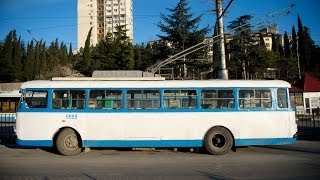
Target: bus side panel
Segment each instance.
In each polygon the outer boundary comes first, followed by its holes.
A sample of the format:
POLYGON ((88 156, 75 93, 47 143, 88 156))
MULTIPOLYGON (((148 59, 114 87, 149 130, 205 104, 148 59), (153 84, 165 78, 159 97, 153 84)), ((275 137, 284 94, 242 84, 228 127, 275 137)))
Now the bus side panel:
POLYGON ((18 112, 17 115, 16 131, 17 137, 17 141, 18 145, 25 146, 37 146, 52 147, 54 143, 53 138, 60 128, 69 127, 75 129, 80 135, 85 134, 85 122, 87 121, 84 113, 81 112, 82 116, 69 116, 77 113, 70 113, 38 112, 18 112))

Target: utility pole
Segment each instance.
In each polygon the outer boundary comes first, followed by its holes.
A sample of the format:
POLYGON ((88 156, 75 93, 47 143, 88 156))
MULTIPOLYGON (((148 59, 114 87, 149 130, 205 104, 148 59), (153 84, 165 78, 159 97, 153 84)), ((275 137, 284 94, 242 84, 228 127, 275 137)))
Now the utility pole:
POLYGON ((228 79, 228 71, 226 68, 225 50, 224 37, 224 30, 222 12, 222 0, 215 0, 216 4, 216 10, 218 25, 218 32, 220 40, 219 46, 220 52, 220 61, 219 66, 220 64, 219 71, 219 79, 228 79))

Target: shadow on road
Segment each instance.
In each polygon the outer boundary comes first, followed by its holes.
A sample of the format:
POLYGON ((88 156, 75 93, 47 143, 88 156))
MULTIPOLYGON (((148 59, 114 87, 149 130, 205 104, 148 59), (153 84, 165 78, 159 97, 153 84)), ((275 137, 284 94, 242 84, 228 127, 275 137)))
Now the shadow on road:
POLYGON ((293 147, 277 146, 256 146, 254 147, 266 148, 271 149, 282 150, 291 151, 305 153, 320 154, 320 151, 318 150, 305 149, 301 149, 301 146, 300 148, 298 147, 293 147))

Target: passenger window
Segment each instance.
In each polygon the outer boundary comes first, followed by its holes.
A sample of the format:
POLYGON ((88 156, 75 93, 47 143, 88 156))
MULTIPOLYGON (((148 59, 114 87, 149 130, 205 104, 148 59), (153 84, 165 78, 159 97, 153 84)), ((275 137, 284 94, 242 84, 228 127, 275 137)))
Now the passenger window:
POLYGON ((277 95, 278 107, 281 108, 288 108, 288 102, 287 89, 286 89, 281 88, 277 89, 277 95))
POLYGON ((252 90, 239 90, 239 104, 240 108, 271 108, 271 93, 270 89, 260 89, 258 90, 254 89, 252 90))
POLYGON ((127 93, 126 97, 127 107, 129 109, 159 109, 160 107, 160 91, 158 90, 128 90, 127 93))
POLYGON ((202 90, 201 95, 201 107, 204 109, 219 109, 223 108, 227 109, 230 108, 234 108, 234 97, 233 90, 202 90))
POLYGON ((47 98, 48 92, 46 91, 30 91, 32 90, 25 92, 25 107, 28 108, 47 108, 47 98))
POLYGON ((56 109, 81 109, 85 108, 85 91, 83 90, 54 90, 53 93, 53 100, 52 98, 53 108, 56 109))
POLYGON ((197 94, 196 90, 164 90, 164 98, 163 96, 164 102, 164 108, 178 108, 182 109, 195 108, 197 107, 197 94))
POLYGON ((90 96, 89 105, 90 109, 121 109, 122 107, 122 91, 120 90, 91 90, 90 92, 90 96))

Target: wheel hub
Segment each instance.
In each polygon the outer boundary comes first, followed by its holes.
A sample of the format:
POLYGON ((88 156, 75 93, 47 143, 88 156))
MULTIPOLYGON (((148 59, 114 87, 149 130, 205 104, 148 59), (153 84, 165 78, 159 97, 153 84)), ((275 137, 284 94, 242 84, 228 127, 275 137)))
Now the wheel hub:
POLYGON ((72 150, 78 148, 78 140, 76 136, 77 135, 72 134, 74 135, 71 135, 67 136, 64 142, 66 148, 70 150, 72 150))

